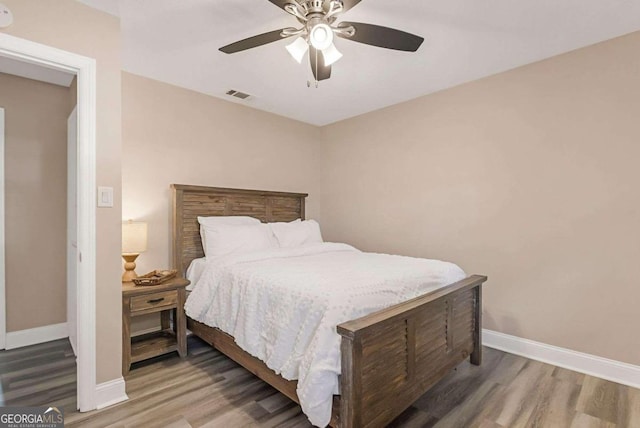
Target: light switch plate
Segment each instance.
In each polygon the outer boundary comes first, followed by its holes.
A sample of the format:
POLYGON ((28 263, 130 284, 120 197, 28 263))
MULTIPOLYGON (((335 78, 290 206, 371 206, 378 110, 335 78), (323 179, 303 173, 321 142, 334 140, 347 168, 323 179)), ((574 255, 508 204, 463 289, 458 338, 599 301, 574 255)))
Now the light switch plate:
POLYGON ((113 207, 113 187, 98 187, 98 202, 97 207, 113 207))

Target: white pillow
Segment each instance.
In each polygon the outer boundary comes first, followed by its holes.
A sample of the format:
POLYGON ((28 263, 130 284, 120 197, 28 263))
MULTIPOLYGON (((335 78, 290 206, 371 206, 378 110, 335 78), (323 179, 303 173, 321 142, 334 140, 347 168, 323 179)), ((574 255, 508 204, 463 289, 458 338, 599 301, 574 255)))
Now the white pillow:
POLYGON ((206 257, 217 257, 225 255, 246 253, 269 250, 278 247, 277 243, 269 226, 265 224, 242 225, 234 225, 230 226, 224 225, 214 226, 204 226, 206 239, 206 257))
POLYGON ((203 249, 206 255, 207 251, 206 244, 206 233, 203 226, 217 227, 215 226, 225 225, 229 226, 234 225, 244 225, 261 224, 260 220, 247 216, 214 216, 206 217, 198 216, 197 218, 200 225, 200 232, 203 249))
POLYGON ((303 221, 297 220, 289 223, 270 223, 269 225, 281 248, 288 248, 311 244, 319 243, 323 243, 319 224, 314 220, 303 221))

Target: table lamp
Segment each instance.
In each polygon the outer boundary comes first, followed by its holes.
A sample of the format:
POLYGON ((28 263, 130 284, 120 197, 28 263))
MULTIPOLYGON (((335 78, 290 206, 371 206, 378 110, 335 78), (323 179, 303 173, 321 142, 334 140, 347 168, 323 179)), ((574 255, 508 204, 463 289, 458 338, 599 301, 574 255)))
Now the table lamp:
POLYGON ((135 271, 136 265, 135 261, 139 254, 147 250, 147 223, 143 222, 134 222, 130 220, 122 223, 122 256, 125 261, 124 267, 125 271, 122 277, 122 282, 129 282, 138 276, 135 271))

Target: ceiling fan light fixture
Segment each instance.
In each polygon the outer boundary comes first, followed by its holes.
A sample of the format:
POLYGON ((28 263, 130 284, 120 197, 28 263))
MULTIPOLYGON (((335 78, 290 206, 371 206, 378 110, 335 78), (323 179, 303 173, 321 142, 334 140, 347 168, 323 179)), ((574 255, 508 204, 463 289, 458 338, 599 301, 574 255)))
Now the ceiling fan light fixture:
POLYGON ((286 46, 286 48, 291 55, 298 63, 302 63, 302 60, 307 51, 309 47, 307 42, 301 37, 299 37, 294 40, 294 42, 286 46))
POLYGON ((319 23, 314 26, 311 30, 309 35, 311 44, 315 48, 319 50, 324 50, 328 48, 333 42, 333 30, 328 24, 324 23, 319 23))
POLYGON ((332 43, 329 47, 323 50, 322 52, 324 59, 324 63, 327 67, 333 64, 339 60, 344 55, 334 46, 336 45, 332 43))

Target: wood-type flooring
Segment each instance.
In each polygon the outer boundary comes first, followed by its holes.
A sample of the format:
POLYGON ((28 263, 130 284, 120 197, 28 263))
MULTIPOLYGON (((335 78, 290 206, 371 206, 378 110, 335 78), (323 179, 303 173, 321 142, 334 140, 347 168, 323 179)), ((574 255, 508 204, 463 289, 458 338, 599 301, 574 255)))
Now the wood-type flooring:
MULTIPOLYGON (((136 364, 126 378, 128 401, 97 411, 82 414, 75 410, 76 378, 75 359, 67 339, 9 351, 0 351, 0 406, 28 406, 51 405, 65 408, 65 427, 168 427, 172 428, 207 427, 233 428, 240 427, 311 427, 297 405, 225 356, 194 337, 189 337, 189 356, 182 360, 175 354, 136 364)), ((483 428, 516 427, 585 428, 640 427, 640 390, 491 349, 485 348, 483 364, 479 368, 465 362, 423 396, 392 423, 392 427, 483 428)))

